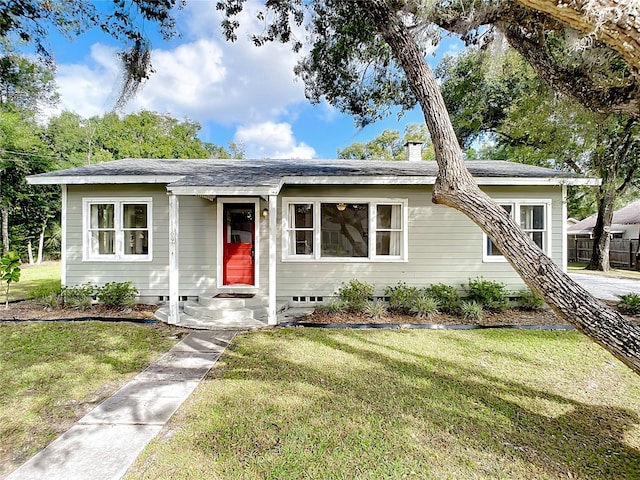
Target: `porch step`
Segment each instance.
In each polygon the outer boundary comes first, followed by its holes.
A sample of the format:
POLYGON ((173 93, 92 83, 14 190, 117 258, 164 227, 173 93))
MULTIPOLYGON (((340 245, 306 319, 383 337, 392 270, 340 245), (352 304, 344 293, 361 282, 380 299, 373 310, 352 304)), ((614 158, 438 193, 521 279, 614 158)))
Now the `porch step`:
POLYGON ((253 319, 254 315, 253 310, 244 307, 224 308, 218 308, 202 306, 199 302, 191 301, 186 301, 183 307, 184 313, 197 318, 216 320, 242 320, 246 318, 253 319))
MULTIPOLYGON (((227 318, 219 319, 201 318, 190 315, 181 311, 179 315, 179 322, 175 325, 189 328, 211 330, 230 330, 262 328, 267 326, 266 322, 246 317, 239 320, 227 318)), ((169 311, 169 306, 162 306, 155 313, 155 317, 159 320, 168 323, 169 311)))
MULTIPOLYGON (((229 298, 210 296, 199 296, 197 301, 190 300, 180 304, 180 311, 178 325, 191 328, 206 329, 247 329, 265 327, 268 321, 268 297, 263 295, 257 295, 250 298, 229 298)), ((156 318, 168 324, 169 312, 169 307, 166 305, 158 309, 155 313, 156 318)), ((276 312, 278 313, 288 308, 288 301, 277 301, 276 312)))
MULTIPOLYGON (((268 313, 268 297, 258 295, 248 298, 239 297, 235 298, 202 295, 198 297, 197 301, 190 300, 182 303, 178 325, 193 328, 202 328, 206 329, 223 328, 236 329, 261 327, 266 326, 268 313)), ((162 321, 168 322, 168 306, 159 309, 156 313, 156 317, 162 321)))

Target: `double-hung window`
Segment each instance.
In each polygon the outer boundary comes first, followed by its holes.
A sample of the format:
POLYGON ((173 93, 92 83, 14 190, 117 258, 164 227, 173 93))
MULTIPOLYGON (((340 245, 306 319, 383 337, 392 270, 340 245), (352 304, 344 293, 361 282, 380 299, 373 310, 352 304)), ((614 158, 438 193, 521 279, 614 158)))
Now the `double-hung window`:
POLYGON ((283 259, 288 260, 348 261, 406 261, 407 239, 406 213, 407 209, 406 200, 373 201, 354 199, 347 201, 338 201, 319 199, 299 201, 295 199, 285 199, 283 205, 284 232, 283 239, 283 259))
MULTIPOLYGON (((514 201, 508 202, 498 201, 499 205, 504 208, 522 229, 538 246, 545 254, 550 255, 551 221, 551 203, 548 201, 530 201, 514 201)), ((506 261, 499 250, 487 236, 483 234, 483 260, 486 262, 502 262, 506 261)))
POLYGON ((152 220, 152 202, 150 198, 136 198, 134 199, 84 199, 83 203, 84 233, 83 260, 125 261, 147 261, 152 259, 151 244, 152 220))

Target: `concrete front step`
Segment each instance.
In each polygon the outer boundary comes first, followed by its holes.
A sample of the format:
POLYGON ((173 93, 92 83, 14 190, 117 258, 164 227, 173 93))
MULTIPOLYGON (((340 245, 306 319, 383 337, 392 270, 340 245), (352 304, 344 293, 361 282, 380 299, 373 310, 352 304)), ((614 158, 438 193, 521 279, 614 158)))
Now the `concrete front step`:
POLYGON ((191 301, 184 302, 183 312, 193 317, 214 320, 233 320, 254 319, 254 311, 250 309, 242 307, 228 308, 218 308, 203 306, 199 302, 191 301))
POLYGON ((223 309, 230 308, 228 309, 241 308, 251 308, 259 306, 264 306, 268 304, 268 297, 261 295, 257 295, 247 298, 232 298, 202 295, 198 297, 198 303, 203 306, 218 309, 223 309))
MULTIPOLYGON (((219 330, 230 330, 260 328, 267 326, 266 322, 247 317, 239 319, 235 318, 225 318, 217 319, 197 317, 188 314, 181 311, 179 317, 179 322, 175 325, 196 329, 219 330)), ((162 306, 155 313, 156 318, 161 321, 168 323, 169 311, 169 306, 162 306)))
MULTIPOLYGON (((268 321, 268 298, 264 296, 257 296, 250 298, 225 298, 206 296, 200 296, 198 301, 188 301, 180 304, 180 317, 178 325, 192 328, 207 329, 225 328, 232 329, 258 328, 266 326, 268 321)), ((160 308, 155 312, 156 319, 168 323, 169 311, 168 305, 160 308)), ((277 301, 276 312, 281 312, 288 307, 288 303, 284 301, 277 301)))

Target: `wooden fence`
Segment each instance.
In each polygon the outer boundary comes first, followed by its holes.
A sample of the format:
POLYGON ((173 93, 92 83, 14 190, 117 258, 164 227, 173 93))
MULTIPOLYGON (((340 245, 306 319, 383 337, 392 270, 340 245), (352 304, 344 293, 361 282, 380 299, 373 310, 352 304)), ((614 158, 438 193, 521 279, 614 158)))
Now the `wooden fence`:
MULTIPOLYGON (((632 269, 639 269, 636 256, 638 252, 639 243, 639 239, 612 239, 610 247, 610 264, 612 267, 632 269)), ((578 263, 588 263, 591 257, 593 245, 593 240, 589 239, 568 239, 568 261, 578 263)))

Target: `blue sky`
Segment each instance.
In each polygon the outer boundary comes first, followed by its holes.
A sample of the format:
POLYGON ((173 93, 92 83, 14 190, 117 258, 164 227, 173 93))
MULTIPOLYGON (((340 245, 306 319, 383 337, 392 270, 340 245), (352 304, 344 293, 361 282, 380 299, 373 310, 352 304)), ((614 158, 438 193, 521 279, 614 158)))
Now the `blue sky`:
MULTIPOLYGON (((200 137, 205 141, 225 146, 231 141, 243 143, 248 158, 335 158, 337 150, 356 142, 367 142, 385 129, 404 130, 405 124, 424 121, 420 111, 408 112, 401 120, 394 116, 361 129, 355 127, 352 118, 340 113, 327 104, 311 106, 304 96, 304 86, 292 72, 297 59, 288 46, 275 44, 257 48, 248 40, 249 32, 259 30, 255 17, 248 12, 242 15, 238 42, 230 43, 223 39, 219 29, 220 17, 211 2, 190 1, 184 10, 177 12, 177 27, 182 36, 167 42, 149 32, 153 45, 152 63, 156 72, 124 110, 124 114, 146 109, 169 114, 178 119, 187 118, 198 121, 203 127, 200 137)), ((120 72, 116 54, 120 44, 94 30, 70 41, 58 36, 51 36, 50 43, 57 62, 57 80, 61 101, 56 111, 71 110, 85 117, 101 114, 112 109, 118 89, 120 72)), ((461 47, 460 42, 447 38, 428 61, 434 66, 443 55, 457 52, 461 47)), ((249 8, 256 3, 249 0, 249 8)))

